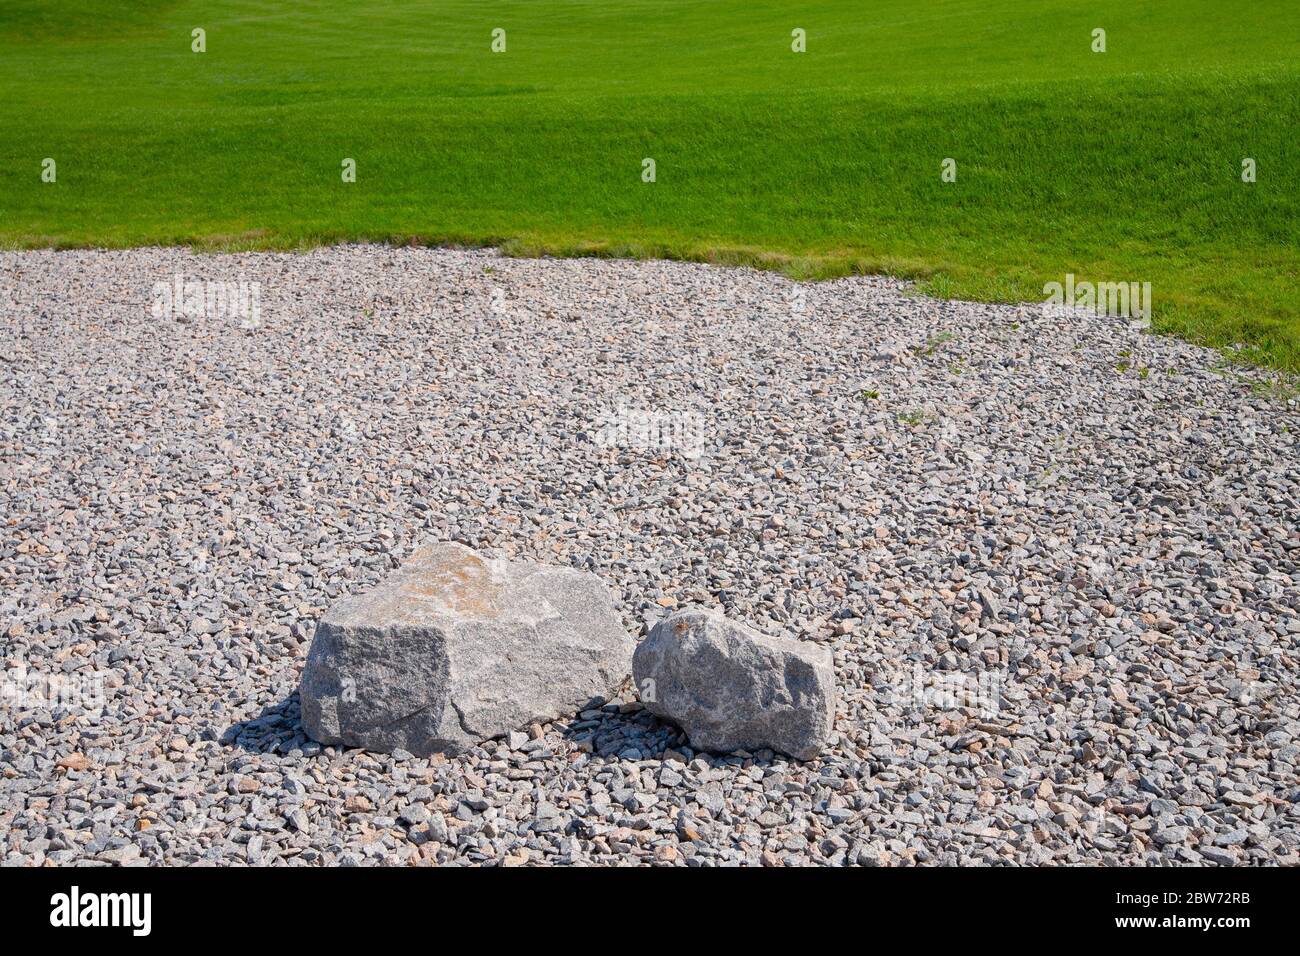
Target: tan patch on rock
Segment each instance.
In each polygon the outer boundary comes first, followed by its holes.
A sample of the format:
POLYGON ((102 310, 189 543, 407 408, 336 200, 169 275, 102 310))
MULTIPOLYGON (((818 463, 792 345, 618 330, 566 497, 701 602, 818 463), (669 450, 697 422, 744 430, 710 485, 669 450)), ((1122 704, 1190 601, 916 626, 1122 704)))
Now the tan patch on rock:
POLYGON ((406 595, 437 604, 441 609, 453 614, 495 617, 502 613, 498 600, 501 590, 501 580, 488 561, 475 554, 463 554, 448 557, 435 564, 423 564, 400 584, 402 592, 406 595))

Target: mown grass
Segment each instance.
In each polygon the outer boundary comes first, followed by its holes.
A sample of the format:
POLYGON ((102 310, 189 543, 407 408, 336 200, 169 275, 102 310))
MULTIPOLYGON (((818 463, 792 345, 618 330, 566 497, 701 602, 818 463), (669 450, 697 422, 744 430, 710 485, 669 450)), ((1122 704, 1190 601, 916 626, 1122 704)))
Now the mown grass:
POLYGON ((184 243, 206 248, 290 248, 345 240, 498 245, 515 253, 657 256, 777 268, 802 279, 877 271, 926 280, 923 288, 953 296, 997 300, 1041 299, 1043 283, 1063 276, 1152 283, 1156 327, 1289 371, 1300 370, 1300 189, 1300 39, 1300 7, 1282 0, 1228 6, 1216 1, 1071 3, 1066 0, 888 0, 790 5, 769 0, 504 3, 482 2, 84 2, 67 11, 33 0, 10 0, 0 12, 0 244, 18 247, 184 243), (207 29, 207 53, 191 53, 191 28, 207 29), (57 159, 58 183, 41 183, 42 158, 57 159), (791 53, 790 30, 807 30, 808 53, 791 53), (492 28, 507 29, 507 53, 489 51, 492 28), (1092 28, 1107 29, 1107 53, 1090 51, 1092 28), (1242 158, 1256 160, 1258 182, 1242 183, 1242 158), (342 158, 357 160, 357 182, 341 181, 342 158), (957 182, 941 182, 940 162, 957 160, 957 182), (642 158, 656 160, 657 182, 641 182, 642 158))

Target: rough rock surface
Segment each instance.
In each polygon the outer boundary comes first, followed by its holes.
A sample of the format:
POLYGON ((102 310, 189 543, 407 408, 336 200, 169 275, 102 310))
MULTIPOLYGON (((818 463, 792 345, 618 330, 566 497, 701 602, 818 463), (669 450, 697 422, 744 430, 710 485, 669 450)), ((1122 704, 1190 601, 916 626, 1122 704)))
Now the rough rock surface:
POLYGON ((595 575, 573 569, 487 558, 460 544, 442 543, 422 547, 378 588, 332 606, 316 630, 301 684, 302 719, 307 734, 323 744, 341 743, 387 753, 398 749, 423 757, 437 752, 453 753, 534 723, 572 715, 594 701, 601 703, 627 679, 634 640, 615 615, 607 588, 595 575))
POLYGON ((829 649, 810 643, 765 635, 713 611, 694 609, 673 614, 661 621, 637 648, 633 658, 634 684, 646 709, 683 727, 693 748, 716 752, 774 750, 805 760, 813 759, 825 743, 834 723, 835 697, 833 657, 829 649))

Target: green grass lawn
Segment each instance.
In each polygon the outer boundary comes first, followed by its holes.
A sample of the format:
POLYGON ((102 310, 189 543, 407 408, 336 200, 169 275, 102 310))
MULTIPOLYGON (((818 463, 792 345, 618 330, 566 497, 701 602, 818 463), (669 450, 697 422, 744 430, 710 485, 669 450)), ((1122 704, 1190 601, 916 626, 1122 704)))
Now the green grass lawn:
POLYGON ((805 3, 771 0, 638 0, 207 2, 6 0, 0 7, 0 242, 8 246, 182 244, 267 249, 352 239, 503 244, 509 251, 654 255, 770 265, 807 278, 874 270, 928 278, 931 289, 958 297, 1041 300, 1043 284, 1072 272, 1083 280, 1151 282, 1157 328, 1218 346, 1246 343, 1248 359, 1300 371, 1300 5, 1293 0, 1092 0, 884 0, 805 3), (206 29, 206 53, 191 52, 192 28, 206 29), (491 52, 491 31, 506 29, 507 52, 491 52), (791 52, 793 28, 806 30, 807 53, 791 52), (57 182, 41 182, 43 158, 56 159, 57 182), (1258 182, 1242 183, 1243 158, 1256 160, 1258 182), (342 159, 356 160, 356 183, 342 182, 342 159), (1095 27, 1106 29, 1107 52, 1091 51, 1095 27), (941 162, 956 159, 957 181, 941 181, 941 162), (642 159, 655 159, 657 181, 642 182, 642 159))

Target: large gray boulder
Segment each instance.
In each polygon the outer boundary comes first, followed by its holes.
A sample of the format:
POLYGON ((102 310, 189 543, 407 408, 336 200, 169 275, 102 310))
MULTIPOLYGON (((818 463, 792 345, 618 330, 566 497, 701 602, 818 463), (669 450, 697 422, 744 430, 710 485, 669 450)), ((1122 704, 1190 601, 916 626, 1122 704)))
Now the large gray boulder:
POLYGON ((322 743, 351 745, 384 752, 400 748, 423 757, 435 752, 454 753, 535 722, 571 715, 595 698, 609 696, 628 677, 635 640, 619 623, 606 586, 592 574, 565 568, 485 558, 463 545, 444 543, 424 547, 374 591, 343 600, 330 609, 317 627, 301 681, 302 720, 307 734, 322 743))
POLYGON ((636 649, 633 659, 633 679, 645 709, 682 727, 695 749, 720 752, 771 749, 805 760, 816 756, 832 729, 836 700, 832 654, 828 649, 808 643, 763 635, 714 611, 685 610, 663 619, 636 649))

